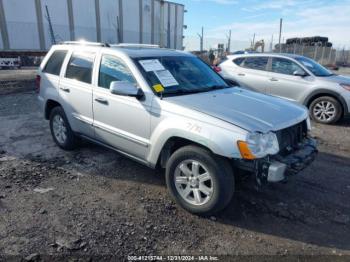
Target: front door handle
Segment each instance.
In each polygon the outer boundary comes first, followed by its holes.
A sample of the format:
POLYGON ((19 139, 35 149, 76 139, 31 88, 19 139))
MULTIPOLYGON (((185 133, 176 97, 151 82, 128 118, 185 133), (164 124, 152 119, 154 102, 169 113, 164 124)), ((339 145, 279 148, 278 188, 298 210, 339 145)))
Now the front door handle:
POLYGON ((103 98, 97 97, 99 98, 95 98, 95 101, 100 103, 103 104, 108 105, 108 100, 107 100, 103 98))
POLYGON ((269 81, 278 81, 278 79, 273 77, 269 79, 271 80, 269 81))
POLYGON ((70 92, 70 89, 65 87, 60 87, 60 91, 61 90, 68 93, 70 92))
POLYGON ((245 76, 245 74, 243 73, 238 73, 239 76, 245 76))

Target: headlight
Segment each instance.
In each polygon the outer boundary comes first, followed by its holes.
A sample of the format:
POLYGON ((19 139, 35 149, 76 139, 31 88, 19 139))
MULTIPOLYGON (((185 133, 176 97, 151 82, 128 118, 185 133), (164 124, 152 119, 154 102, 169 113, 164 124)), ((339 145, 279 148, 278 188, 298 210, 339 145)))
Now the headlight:
POLYGON ((244 159, 249 159, 262 158, 268 155, 273 155, 279 153, 279 146, 277 138, 275 133, 269 132, 264 134, 262 133, 255 132, 253 133, 249 133, 246 138, 246 141, 238 141, 238 146, 241 154, 244 159))
POLYGON ((343 88, 349 91, 350 91, 350 84, 346 84, 342 83, 343 84, 340 84, 343 88))

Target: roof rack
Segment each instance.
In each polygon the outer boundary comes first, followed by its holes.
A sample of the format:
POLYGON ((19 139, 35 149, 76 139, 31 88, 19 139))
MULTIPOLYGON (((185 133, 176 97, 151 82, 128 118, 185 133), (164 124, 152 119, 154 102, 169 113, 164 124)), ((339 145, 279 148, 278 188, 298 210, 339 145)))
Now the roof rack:
POLYGON ((64 41, 59 43, 59 44, 74 45, 81 45, 94 46, 109 47, 111 46, 107 43, 94 42, 82 41, 64 41))
POLYGON ((145 44, 129 43, 122 43, 118 44, 113 44, 109 46, 114 47, 134 47, 138 48, 136 47, 143 48, 157 48, 161 47, 159 45, 151 44, 145 44))

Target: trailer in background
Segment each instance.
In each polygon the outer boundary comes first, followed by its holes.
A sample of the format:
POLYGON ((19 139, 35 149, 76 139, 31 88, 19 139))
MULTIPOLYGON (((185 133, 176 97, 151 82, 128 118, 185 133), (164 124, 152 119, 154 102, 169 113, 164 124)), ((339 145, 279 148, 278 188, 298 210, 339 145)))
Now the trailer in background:
POLYGON ((0 69, 19 69, 21 66, 21 60, 19 56, 15 57, 0 57, 0 69))
POLYGON ((184 6, 176 3, 159 0, 45 0, 0 0, 0 56, 4 57, 9 51, 16 52, 22 59, 24 55, 45 53, 53 43, 82 40, 98 42, 115 43, 129 43, 154 44, 164 47, 183 50, 184 6))

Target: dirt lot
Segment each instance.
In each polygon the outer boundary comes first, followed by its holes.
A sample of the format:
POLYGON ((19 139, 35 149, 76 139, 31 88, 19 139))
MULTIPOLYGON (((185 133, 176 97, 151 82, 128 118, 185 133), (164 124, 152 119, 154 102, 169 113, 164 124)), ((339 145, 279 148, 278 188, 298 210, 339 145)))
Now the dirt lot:
MULTIPOLYGON (((43 260, 61 259, 65 256, 83 256, 87 260, 109 259, 111 255, 115 261, 126 260, 128 255, 173 255, 177 254, 232 255, 350 255, 350 119, 333 126, 314 125, 313 133, 320 141, 320 153, 316 161, 308 168, 285 184, 276 184, 259 191, 255 190, 252 182, 248 180, 237 185, 234 199, 227 209, 214 217, 204 218, 191 215, 176 206, 167 194, 163 173, 149 169, 109 150, 84 142, 81 148, 72 152, 65 152, 54 145, 48 129, 48 122, 44 120, 36 103, 36 95, 32 92, 0 95, 0 259, 18 259, 26 257, 34 260, 40 256, 43 260)), ((229 257, 221 257, 220 261, 227 261, 229 257)))

